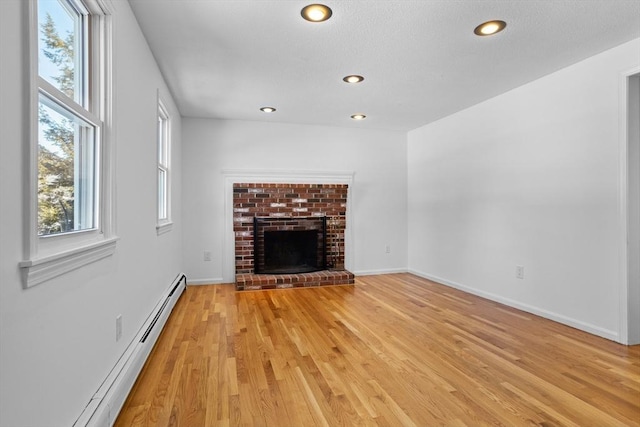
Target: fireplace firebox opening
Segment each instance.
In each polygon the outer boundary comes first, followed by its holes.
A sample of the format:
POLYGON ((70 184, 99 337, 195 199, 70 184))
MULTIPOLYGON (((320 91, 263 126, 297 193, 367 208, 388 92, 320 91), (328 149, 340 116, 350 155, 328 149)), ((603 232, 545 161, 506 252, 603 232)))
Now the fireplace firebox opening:
POLYGON ((256 274, 290 274, 314 272, 326 269, 327 264, 326 233, 326 217, 315 217, 280 218, 266 217, 254 217, 254 268, 256 274))

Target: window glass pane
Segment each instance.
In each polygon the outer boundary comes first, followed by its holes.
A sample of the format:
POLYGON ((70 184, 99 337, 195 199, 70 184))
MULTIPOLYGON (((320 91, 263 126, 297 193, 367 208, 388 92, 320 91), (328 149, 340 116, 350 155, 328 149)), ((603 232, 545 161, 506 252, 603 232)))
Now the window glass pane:
POLYGON ((167 199, 166 194, 167 184, 167 176, 166 171, 159 167, 158 172, 158 219, 167 219, 167 199))
POLYGON ((95 228, 95 213, 96 196, 95 162, 96 156, 95 131, 93 127, 64 109, 57 107, 41 95, 39 106, 38 153, 38 235, 47 235, 95 228))
POLYGON ((167 119, 161 115, 158 118, 158 163, 162 165, 167 165, 166 157, 167 145, 167 119))
POLYGON ((38 70, 40 76, 62 92, 80 104, 81 92, 82 66, 81 68, 82 50, 78 47, 82 45, 81 16, 64 0, 38 0, 38 70))

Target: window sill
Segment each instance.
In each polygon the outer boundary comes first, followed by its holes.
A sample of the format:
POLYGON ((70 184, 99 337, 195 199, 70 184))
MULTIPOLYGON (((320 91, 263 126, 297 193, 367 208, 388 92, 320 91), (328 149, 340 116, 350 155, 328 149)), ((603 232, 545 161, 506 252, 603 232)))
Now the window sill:
POLYGON ((157 235, 161 235, 166 233, 172 230, 173 222, 167 222, 160 224, 156 225, 156 227, 157 235))
POLYGON ((19 266, 22 270, 24 288, 29 288, 86 265, 112 255, 115 251, 117 237, 113 237, 99 242, 90 244, 67 251, 47 256, 40 258, 36 258, 20 262, 19 266))

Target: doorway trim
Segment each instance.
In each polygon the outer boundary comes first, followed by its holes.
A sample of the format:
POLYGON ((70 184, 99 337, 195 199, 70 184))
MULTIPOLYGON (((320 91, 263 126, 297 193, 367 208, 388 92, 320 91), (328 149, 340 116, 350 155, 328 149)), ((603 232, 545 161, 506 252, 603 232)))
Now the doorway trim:
POLYGON ((640 260, 629 261, 630 253, 628 243, 631 238, 638 238, 637 233, 630 225, 629 211, 631 198, 629 180, 630 164, 629 147, 630 142, 629 127, 629 109, 630 79, 640 74, 640 66, 620 73, 619 88, 619 190, 618 196, 619 202, 619 275, 620 279, 619 294, 619 326, 618 341, 623 344, 631 345, 640 343, 640 325, 630 324, 635 310, 640 311, 640 307, 631 307, 633 291, 639 292, 631 287, 639 285, 631 283, 631 262, 640 262, 640 260))

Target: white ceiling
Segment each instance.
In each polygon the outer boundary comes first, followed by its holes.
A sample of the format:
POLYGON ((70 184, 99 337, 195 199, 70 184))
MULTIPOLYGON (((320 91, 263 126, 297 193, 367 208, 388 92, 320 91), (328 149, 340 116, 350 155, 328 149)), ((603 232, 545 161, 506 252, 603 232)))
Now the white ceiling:
POLYGON ((323 2, 334 10, 332 18, 324 23, 309 23, 300 17, 301 8, 314 1, 284 0, 128 0, 183 116, 345 126, 408 131, 497 95, 610 48, 640 36, 640 0, 415 0, 327 0, 323 2), (497 18, 507 22, 506 30, 492 37, 476 37, 472 31, 479 23, 497 18), (341 80, 348 74, 363 74, 365 82, 349 86, 341 80), (265 114, 258 110, 264 106, 277 107, 277 113, 265 114), (363 113, 368 117, 363 121, 350 120, 350 114, 363 113))

